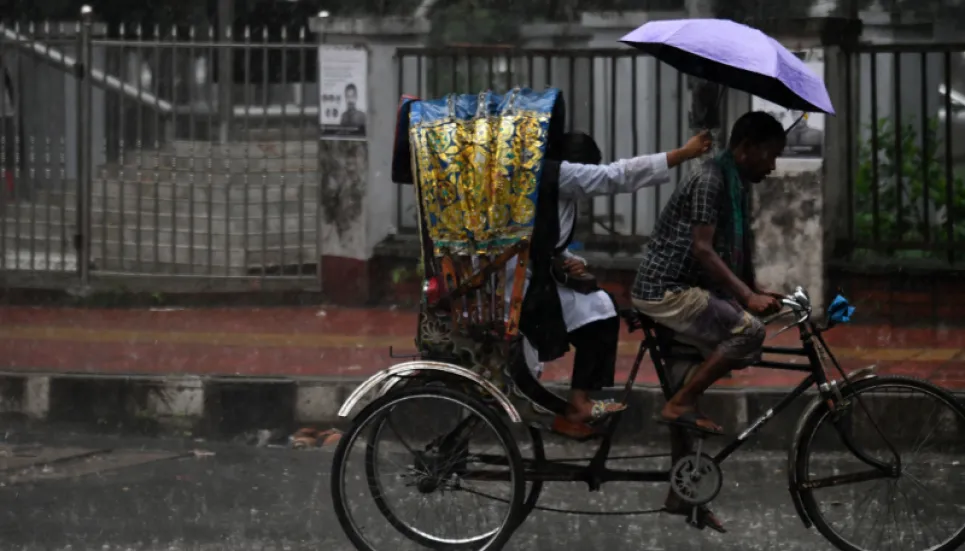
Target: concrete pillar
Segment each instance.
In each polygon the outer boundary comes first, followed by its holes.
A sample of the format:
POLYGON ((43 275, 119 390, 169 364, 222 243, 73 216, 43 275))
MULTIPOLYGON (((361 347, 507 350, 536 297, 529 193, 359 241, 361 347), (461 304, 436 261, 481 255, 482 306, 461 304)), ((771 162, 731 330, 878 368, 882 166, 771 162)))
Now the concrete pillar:
MULTIPOLYGON (((366 114, 365 135, 340 137, 322 136, 319 149, 319 171, 322 179, 320 194, 320 227, 321 287, 327 295, 347 304, 363 304, 368 301, 370 290, 370 261, 375 245, 395 230, 398 195, 396 185, 391 182, 391 159, 399 97, 401 93, 396 53, 398 48, 424 45, 430 27, 427 20, 409 18, 316 18, 311 21, 311 29, 318 37, 320 45, 357 46, 366 52, 367 61, 365 105, 366 114)), ((321 84, 326 69, 321 65, 319 79, 321 84)), ((407 68, 402 67, 403 78, 408 79, 407 68)))
MULTIPOLYGON (((779 158, 775 174, 754 188, 755 267, 758 279, 763 287, 776 291, 792 290, 793 286, 801 285, 809 290, 815 308, 822 308, 828 295, 826 281, 827 267, 837 239, 847 233, 848 181, 849 161, 848 148, 856 142, 848 139, 848 119, 857 104, 854 97, 848 100, 848 93, 855 88, 848 85, 847 76, 854 78, 853 66, 849 71, 845 49, 860 36, 860 21, 831 18, 810 18, 783 22, 772 26, 756 25, 793 51, 823 49, 825 62, 825 84, 838 116, 825 116, 823 159, 779 158)), ((741 112, 734 112, 730 118, 730 124, 741 112)), ((735 93, 732 102, 743 102, 735 93)))

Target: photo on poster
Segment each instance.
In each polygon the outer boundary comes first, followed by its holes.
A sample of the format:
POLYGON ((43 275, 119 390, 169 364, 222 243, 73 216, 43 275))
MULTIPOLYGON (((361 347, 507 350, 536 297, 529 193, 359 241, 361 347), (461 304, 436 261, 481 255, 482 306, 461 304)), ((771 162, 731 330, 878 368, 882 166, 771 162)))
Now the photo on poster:
POLYGON ((319 113, 322 139, 364 139, 366 135, 366 125, 368 113, 367 96, 367 82, 368 54, 363 47, 321 45, 319 49, 319 113))
MULTIPOLYGON (((769 112, 788 130, 786 146, 781 156, 791 158, 814 158, 818 159, 823 157, 825 122, 825 115, 821 113, 810 113, 801 118, 804 112, 797 110, 791 110, 777 105, 769 101, 753 96, 752 101, 752 110, 769 112)), ((812 72, 823 81, 825 72, 823 54, 821 50, 793 52, 802 59, 812 72)))

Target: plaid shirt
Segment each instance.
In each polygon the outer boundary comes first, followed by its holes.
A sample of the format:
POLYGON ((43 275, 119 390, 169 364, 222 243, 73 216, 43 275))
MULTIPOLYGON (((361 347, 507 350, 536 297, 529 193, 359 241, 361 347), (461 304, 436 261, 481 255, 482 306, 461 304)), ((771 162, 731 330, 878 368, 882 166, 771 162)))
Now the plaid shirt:
MULTIPOLYGON (((720 292, 706 277, 702 267, 692 252, 693 243, 692 228, 697 225, 715 225, 715 249, 729 251, 731 247, 734 233, 731 228, 732 210, 730 206, 730 197, 721 170, 712 158, 703 162, 682 187, 677 189, 661 213, 639 267, 632 291, 632 298, 649 301, 660 301, 668 291, 675 292, 697 286, 720 292)), ((744 213, 749 213, 746 193, 742 192, 745 209, 744 213)), ((749 228, 745 226, 747 236, 749 228)))

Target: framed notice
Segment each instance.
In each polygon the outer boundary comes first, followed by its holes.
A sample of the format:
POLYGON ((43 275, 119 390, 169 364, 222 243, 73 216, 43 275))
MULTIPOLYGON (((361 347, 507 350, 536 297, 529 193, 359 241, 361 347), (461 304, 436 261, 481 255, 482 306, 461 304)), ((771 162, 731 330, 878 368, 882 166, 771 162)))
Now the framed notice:
MULTIPOLYGON (((751 108, 755 111, 765 111, 771 114, 781 122, 785 129, 790 129, 787 133, 787 144, 781 156, 787 158, 814 158, 819 159, 823 157, 823 153, 825 126, 825 114, 811 113, 802 118, 803 112, 782 107, 753 95, 751 108)), ((803 60, 810 70, 823 81, 825 73, 823 50, 793 52, 803 60)))
POLYGON ((319 113, 322 139, 350 139, 363 140, 366 136, 366 125, 368 112, 367 91, 368 52, 363 48, 351 46, 321 45, 319 49, 319 113))

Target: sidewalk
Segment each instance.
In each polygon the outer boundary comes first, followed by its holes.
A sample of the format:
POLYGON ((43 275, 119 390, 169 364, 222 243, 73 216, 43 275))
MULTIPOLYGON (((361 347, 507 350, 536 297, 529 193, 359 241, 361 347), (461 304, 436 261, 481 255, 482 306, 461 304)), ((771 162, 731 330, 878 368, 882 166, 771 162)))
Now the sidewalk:
MULTIPOLYGON (((179 310, 175 309, 141 310, 53 309, 12 307, 0 309, 0 369, 18 372, 281 377, 360 379, 402 360, 390 358, 389 349, 402 355, 412 352, 417 315, 404 311, 328 308, 232 309, 179 310)), ((854 325, 837 327, 826 335, 829 345, 847 370, 876 362, 881 372, 918 376, 955 389, 965 389, 965 329, 912 329, 854 325)), ((802 377, 798 374, 765 369, 748 369, 734 374, 724 385, 746 388, 778 388, 792 386, 802 377)), ((638 347, 639 333, 622 335, 617 379, 623 382, 632 365, 638 347)), ((549 365, 545 376, 547 381, 566 382, 570 371, 571 359, 566 357, 549 365)), ((797 340, 796 331, 788 331, 768 344, 793 346, 797 340)), ((655 385, 656 376, 645 364, 638 381, 655 385)))
MULTIPOLYGON (((171 425, 200 433, 230 434, 255 428, 293 429, 308 424, 328 427, 346 422, 336 415, 341 404, 364 378, 404 359, 389 357, 390 346, 399 356, 412 352, 417 314, 405 311, 326 308, 151 310, 62 309, 9 307, 0 309, 0 413, 13 413, 40 420, 147 424, 161 428, 171 425)), ((842 326, 827 334, 827 340, 846 371, 877 363, 879 374, 902 374, 930 380, 952 390, 965 391, 965 330, 901 329, 879 326, 842 326)), ((802 380, 804 373, 748 368, 715 386, 709 394, 705 413, 730 427, 744 426, 776 403, 785 391, 802 380)), ((636 413, 621 423, 621 432, 634 438, 654 436, 653 414, 664 402, 649 360, 642 366, 631 404, 636 413)), ((624 382, 636 355, 640 333, 622 335, 616 380, 624 382)), ((765 445, 783 446, 797 416, 790 412, 786 421, 775 422, 758 435, 765 445)), ((543 382, 566 385, 573 360, 565 357, 548 365, 543 382)), ((768 342, 776 346, 795 346, 798 335, 791 330, 768 342)))

